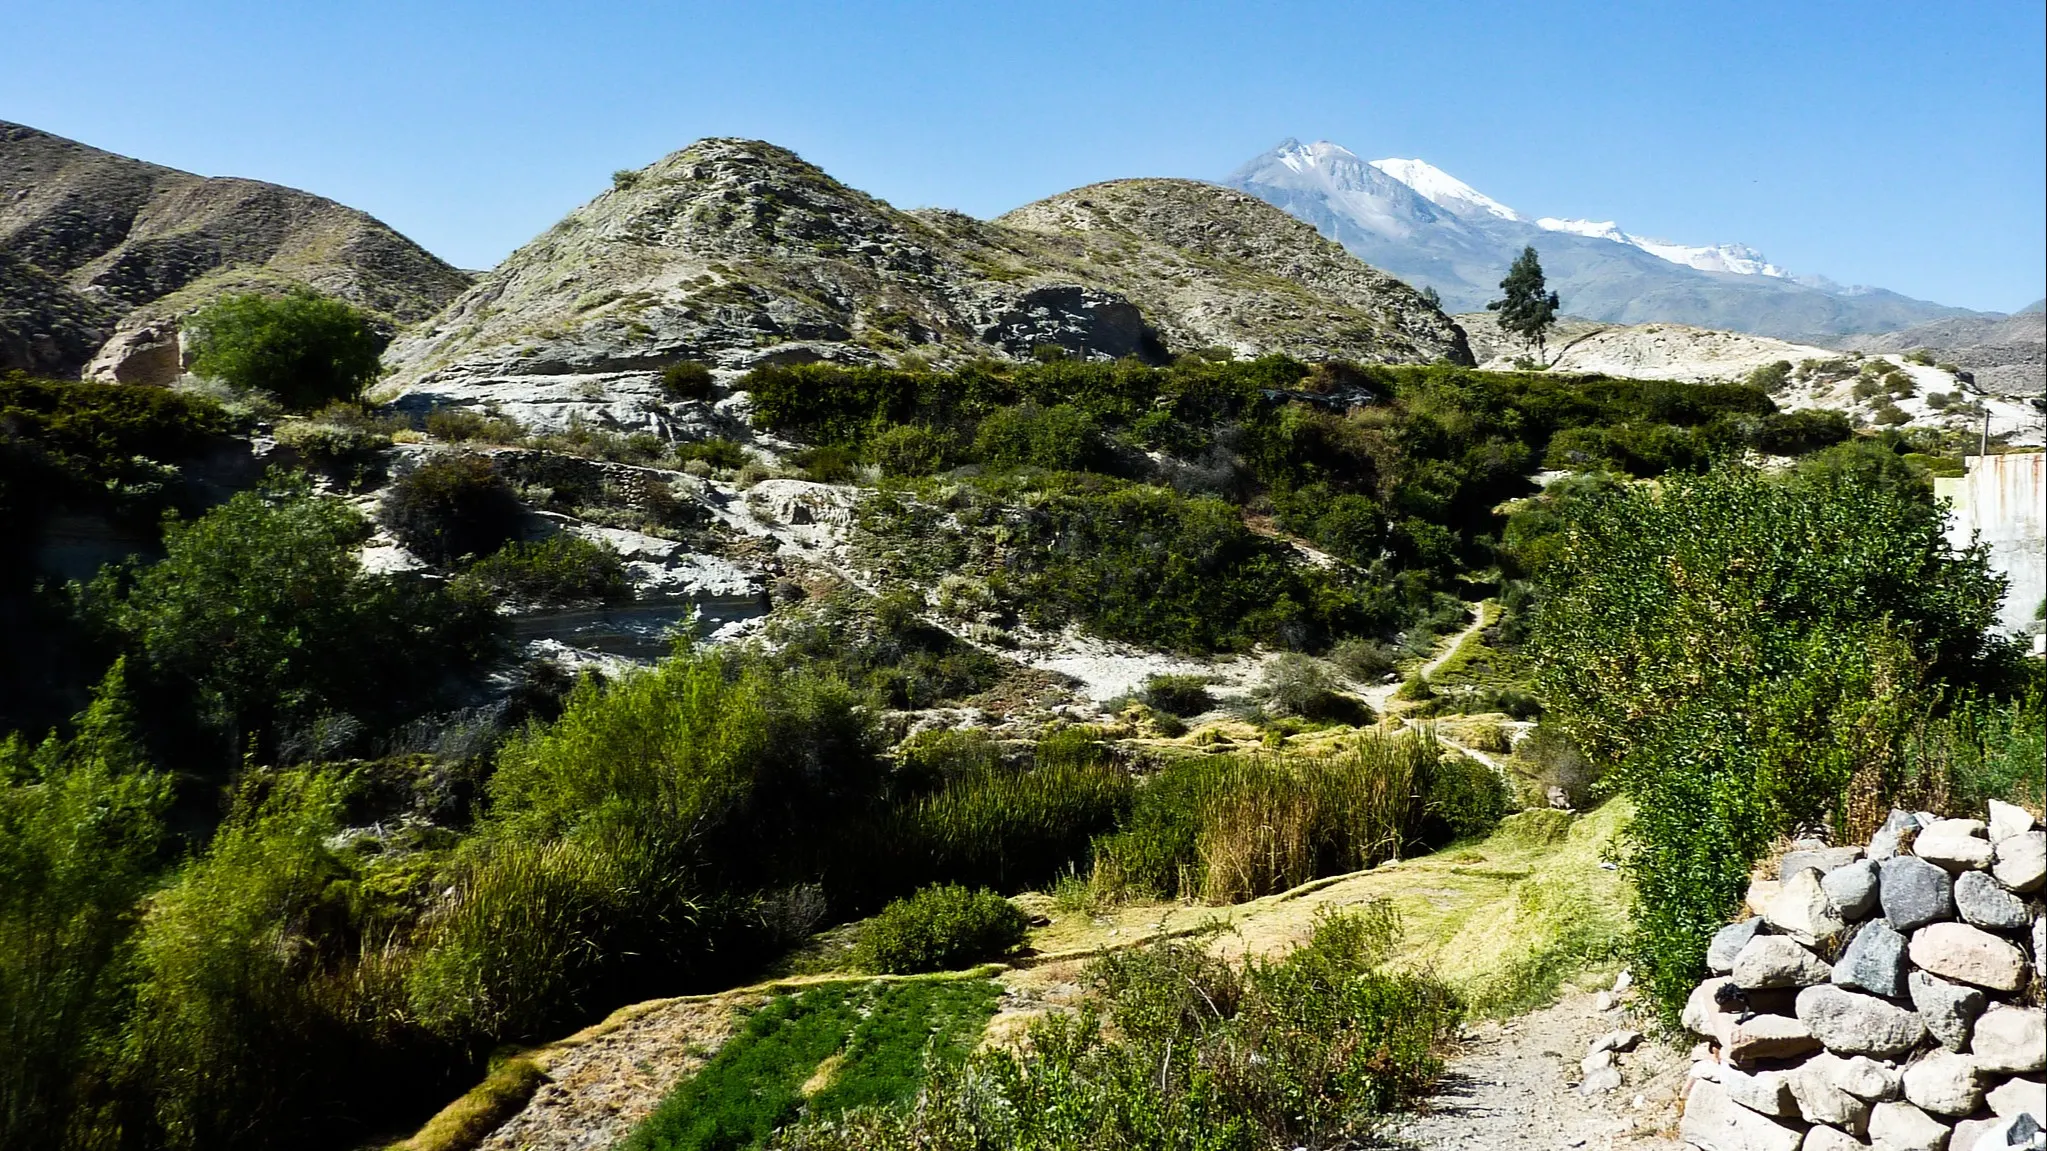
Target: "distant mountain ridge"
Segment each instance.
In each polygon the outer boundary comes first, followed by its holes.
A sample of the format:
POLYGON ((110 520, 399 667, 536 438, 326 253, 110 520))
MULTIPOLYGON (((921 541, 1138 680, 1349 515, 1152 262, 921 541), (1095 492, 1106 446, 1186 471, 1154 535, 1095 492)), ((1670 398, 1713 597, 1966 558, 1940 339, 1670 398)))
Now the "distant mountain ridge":
POLYGON ((1745 244, 1690 245, 1650 238, 1623 230, 1616 222, 1551 217, 1532 218, 1419 159, 1367 161, 1337 144, 1289 139, 1234 171, 1225 182, 1297 215, 1368 262, 1416 284, 1435 289, 1451 311, 1475 311, 1498 295, 1497 282, 1524 245, 1535 246, 1568 314, 1611 323, 1673 322, 1821 343, 1854 333, 1885 332, 1941 318, 1985 315, 1872 288, 1845 288, 1817 276, 1793 275, 1745 244))
POLYGON ((418 320, 438 310, 467 286, 469 278, 367 214, 308 193, 255 180, 203 177, 105 151, 26 126, 0 121, 0 370, 12 368, 53 375, 73 375, 116 330, 187 310, 224 291, 303 284, 349 300, 399 323, 418 320))

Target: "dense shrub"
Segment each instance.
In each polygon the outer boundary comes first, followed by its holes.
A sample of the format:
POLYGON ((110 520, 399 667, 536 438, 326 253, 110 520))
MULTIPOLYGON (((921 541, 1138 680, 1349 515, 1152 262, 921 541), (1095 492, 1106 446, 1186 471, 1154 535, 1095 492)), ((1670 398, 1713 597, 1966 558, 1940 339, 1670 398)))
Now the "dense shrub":
POLYGON ((1006 955, 1022 943, 1028 927, 1028 917, 1010 901, 990 891, 950 884, 929 887, 888 904, 862 928, 855 957, 862 968, 879 973, 904 974, 951 969, 1006 955))
POLYGON ((866 453, 886 477, 909 477, 927 475, 943 470, 956 456, 958 449, 956 438, 950 431, 916 424, 901 424, 876 434, 867 444, 866 453))
POLYGON ((1438 846, 1457 840, 1476 838, 1490 833, 1511 808, 1512 800, 1506 780, 1494 769, 1465 756, 1449 756, 1439 763, 1430 780, 1423 838, 1438 846))
POLYGON ((171 793, 169 777, 148 767, 132 725, 123 666, 116 663, 69 741, 50 740, 32 751, 12 735, 0 741, 0 1145, 32 1151, 80 1145, 110 1101, 104 1095, 108 1054, 119 1049, 133 948, 132 929, 136 902, 154 887, 171 793))
POLYGON ((1052 470, 1100 469, 1106 466, 1099 432, 1087 414, 1073 405, 1061 404, 1041 408, 1033 403, 995 410, 982 420, 974 442, 975 454, 988 463, 1012 466, 1026 465, 1052 470))
POLYGON ((462 577, 495 596, 536 604, 562 604, 589 601, 610 602, 630 597, 631 587, 618 554, 605 545, 564 532, 533 543, 513 542, 468 568, 462 577))
POLYGON ((1369 707, 1361 701, 1338 692, 1334 678, 1321 662, 1297 653, 1283 653, 1268 663, 1255 694, 1270 713, 1283 716, 1296 716, 1313 720, 1340 720, 1356 724, 1373 723, 1369 707))
POLYGON ((1201 714, 1214 708, 1215 700, 1208 690, 1208 679, 1195 675, 1153 675, 1146 679, 1139 694, 1141 701, 1150 707, 1176 716, 1189 717, 1201 714))
POLYGON ((465 556, 486 557, 520 535, 525 511, 510 487, 483 456, 458 454, 435 457, 396 479, 385 496, 379 512, 380 522, 406 547, 430 563, 449 565, 465 556))
POLYGON ((663 392, 671 398, 685 400, 706 400, 713 394, 714 378, 710 366, 701 362, 684 360, 667 365, 662 369, 660 378, 663 392))
POLYGON ((237 388, 262 390, 275 395, 289 410, 310 411, 335 400, 353 400, 379 375, 379 357, 387 341, 362 311, 342 301, 303 289, 280 296, 245 294, 224 296, 196 312, 185 322, 192 349, 191 368, 197 374, 219 379, 237 388))
POLYGON ((515 443, 523 437, 524 430, 515 419, 490 410, 480 414, 464 408, 446 407, 429 411, 424 420, 425 432, 446 443, 460 443, 472 441, 505 444, 515 443))
MULTIPOLYGON (((135 659, 133 666, 153 688, 156 723, 182 736, 181 724, 195 717, 212 732, 230 763, 253 737, 264 754, 274 754, 292 733, 336 715, 379 726, 413 717, 437 703, 497 650, 498 624, 487 603, 411 576, 374 576, 364 573, 356 550, 369 533, 368 522, 340 501, 315 495, 302 479, 275 478, 262 488, 241 493, 195 521, 166 524, 164 560, 105 571, 83 594, 85 611, 135 659)), ((219 768, 202 758, 191 767, 219 768)))
POLYGON ((1706 940, 1741 899, 1750 865, 1773 837, 1805 822, 1830 820, 1844 842, 1868 835, 1900 778, 1903 733, 1938 695, 1999 680, 2007 651, 1988 636, 2002 587, 1986 570, 1981 548, 1957 552, 1947 544, 1941 512, 1917 492, 1835 469, 1778 481, 1748 468, 1727 467, 1651 489, 1621 488, 1591 495, 1572 506, 1562 547, 1536 574, 1544 590, 1530 646, 1549 719, 1638 804, 1627 865, 1641 894, 1636 952, 1649 987, 1670 1011, 1683 1001, 1702 968, 1706 940))

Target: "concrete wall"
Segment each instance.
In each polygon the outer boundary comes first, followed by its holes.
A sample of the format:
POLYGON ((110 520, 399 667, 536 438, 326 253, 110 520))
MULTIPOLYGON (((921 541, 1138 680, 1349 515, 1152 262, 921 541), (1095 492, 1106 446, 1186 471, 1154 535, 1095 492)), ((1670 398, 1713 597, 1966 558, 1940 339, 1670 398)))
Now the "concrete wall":
POLYGON ((2002 626, 2013 631, 2031 631, 2035 622, 2034 614, 2047 594, 2047 452, 2027 452, 1969 458, 1967 476, 1936 479, 1936 494, 1954 504, 1950 540, 1957 546, 1967 546, 1975 536, 1990 547, 1990 565, 2011 581, 1999 618, 2002 626))

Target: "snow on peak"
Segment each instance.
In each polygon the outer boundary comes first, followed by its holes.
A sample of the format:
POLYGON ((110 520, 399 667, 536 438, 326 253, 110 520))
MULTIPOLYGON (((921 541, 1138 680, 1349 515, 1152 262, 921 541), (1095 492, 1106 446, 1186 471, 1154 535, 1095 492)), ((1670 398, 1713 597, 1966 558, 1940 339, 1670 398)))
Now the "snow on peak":
POLYGON ((1619 229, 1615 221, 1600 221, 1543 217, 1535 221, 1542 230, 1563 232, 1593 238, 1601 238, 1623 243, 1629 243, 1628 235, 1619 229))
POLYGON ((1487 196, 1438 168, 1420 159, 1389 158, 1372 161, 1371 166, 1409 187, 1421 196, 1456 215, 1467 218, 1481 214, 1519 223, 1526 218, 1513 209, 1487 196))
POLYGON ((1683 245, 1631 234, 1619 228, 1616 222, 1544 217, 1536 221, 1537 226, 1548 231, 1563 232, 1591 238, 1605 239, 1631 246, 1670 262, 1706 271, 1785 278, 1789 275, 1784 269, 1771 263, 1756 249, 1740 243, 1700 246, 1683 245))
POLYGON ((1277 150, 1277 157, 1282 164, 1295 172, 1307 172, 1313 170, 1325 170, 1337 163, 1348 161, 1354 164, 1359 162, 1359 158, 1347 149, 1328 141, 1317 141, 1311 144, 1301 144, 1298 140, 1288 139, 1277 150))

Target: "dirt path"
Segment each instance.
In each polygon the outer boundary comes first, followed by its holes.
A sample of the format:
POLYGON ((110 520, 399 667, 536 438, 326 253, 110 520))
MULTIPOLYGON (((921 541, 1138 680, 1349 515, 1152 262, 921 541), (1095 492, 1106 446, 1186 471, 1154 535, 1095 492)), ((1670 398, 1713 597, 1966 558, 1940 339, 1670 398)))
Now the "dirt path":
POLYGON ((1617 1090, 1588 1096, 1577 1090, 1583 1076, 1580 1063, 1597 1037, 1619 1029, 1641 1029, 1622 1006, 1599 1012, 1592 994, 1578 992, 1548 1008, 1503 1021, 1482 1024, 1465 1032, 1428 1112, 1403 1121, 1392 1131, 1388 1147, 1428 1151, 1678 1151, 1684 1146, 1674 1138, 1677 1099, 1688 1069, 1685 1055, 1646 1038, 1617 1059, 1624 1083, 1617 1090))
MULTIPOLYGON (((1469 625, 1445 642, 1437 653, 1415 670, 1423 677, 1431 677, 1454 656, 1464 643, 1483 628, 1486 622, 1485 602, 1471 603, 1472 619, 1469 625)), ((1378 714, 1385 714, 1395 694, 1407 676, 1403 675, 1400 680, 1390 683, 1373 685, 1364 689, 1361 694, 1378 714)))

